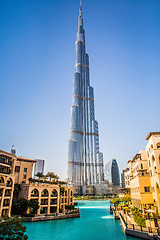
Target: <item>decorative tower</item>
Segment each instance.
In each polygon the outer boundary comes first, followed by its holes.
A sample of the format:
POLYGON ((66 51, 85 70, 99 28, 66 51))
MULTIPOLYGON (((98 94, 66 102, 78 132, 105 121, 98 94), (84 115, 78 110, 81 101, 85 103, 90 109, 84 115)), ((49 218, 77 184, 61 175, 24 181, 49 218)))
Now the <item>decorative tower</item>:
POLYGON ((85 32, 83 28, 82 6, 80 2, 79 16, 78 19, 78 29, 77 36, 75 44, 75 72, 73 78, 73 104, 71 108, 71 116, 70 137, 68 147, 68 178, 70 183, 74 188, 75 193, 81 194, 85 192, 85 187, 95 186, 99 185, 103 179, 103 154, 99 150, 99 138, 98 123, 95 119, 94 98, 94 90, 90 85, 89 62, 89 57, 86 52, 85 37, 85 32))

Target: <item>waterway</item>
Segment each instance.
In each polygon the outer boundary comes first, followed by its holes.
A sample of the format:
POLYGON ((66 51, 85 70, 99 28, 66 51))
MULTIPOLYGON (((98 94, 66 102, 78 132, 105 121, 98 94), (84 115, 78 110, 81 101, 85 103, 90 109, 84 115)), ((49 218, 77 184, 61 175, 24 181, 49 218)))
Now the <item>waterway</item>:
POLYGON ((109 212, 109 202, 105 201, 78 201, 81 217, 80 218, 56 220, 41 222, 24 223, 25 226, 27 226, 27 235, 29 236, 29 240, 139 240, 133 237, 127 236, 124 233, 121 225, 120 220, 114 220, 113 216, 109 212))

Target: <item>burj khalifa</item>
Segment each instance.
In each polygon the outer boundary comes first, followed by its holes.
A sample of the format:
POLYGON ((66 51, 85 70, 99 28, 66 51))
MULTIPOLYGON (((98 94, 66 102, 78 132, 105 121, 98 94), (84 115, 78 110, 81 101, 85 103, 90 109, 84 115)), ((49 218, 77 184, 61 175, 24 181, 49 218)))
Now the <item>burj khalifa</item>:
POLYGON ((90 86, 89 60, 89 56, 86 52, 85 35, 85 31, 83 27, 82 6, 80 5, 78 20, 78 30, 75 45, 75 70, 73 78, 73 103, 71 107, 71 117, 70 134, 70 138, 68 144, 68 178, 69 182, 73 187, 75 192, 81 194, 85 192, 86 187, 92 187, 100 185, 103 180, 103 155, 99 149, 99 136, 98 123, 95 119, 94 93, 94 89, 90 86), (76 188, 80 189, 77 192, 76 188))

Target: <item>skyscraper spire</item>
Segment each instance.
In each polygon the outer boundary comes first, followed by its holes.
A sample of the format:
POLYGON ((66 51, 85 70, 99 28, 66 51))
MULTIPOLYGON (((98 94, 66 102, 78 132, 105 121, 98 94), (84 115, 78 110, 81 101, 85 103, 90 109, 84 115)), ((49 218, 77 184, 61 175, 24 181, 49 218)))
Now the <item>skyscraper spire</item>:
POLYGON ((80 0, 80 8, 82 8, 82 0, 80 0))
POLYGON ((82 17, 82 4, 81 0, 80 1, 80 6, 79 13, 79 17, 82 17))

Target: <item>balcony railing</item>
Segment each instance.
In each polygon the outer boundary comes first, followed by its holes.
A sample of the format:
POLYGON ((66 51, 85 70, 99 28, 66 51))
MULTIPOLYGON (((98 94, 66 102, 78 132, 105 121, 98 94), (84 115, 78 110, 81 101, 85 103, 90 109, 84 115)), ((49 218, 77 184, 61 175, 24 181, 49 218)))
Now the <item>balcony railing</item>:
POLYGON ((6 193, 4 196, 7 197, 12 195, 10 193, 6 193))
POLYGON ((42 197, 48 197, 48 195, 47 194, 43 194, 43 195, 40 196, 42 197))
POLYGON ((0 168, 0 173, 5 174, 10 174, 11 172, 11 171, 8 167, 6 172, 5 170, 0 168))
POLYGON ((48 202, 41 202, 41 205, 48 205, 48 202))
POLYGON ((5 162, 5 160, 0 159, 0 163, 5 164, 11 166, 11 161, 7 162, 5 162))
POLYGON ((31 194, 31 197, 39 197, 39 195, 37 194, 31 194))
POLYGON ((3 206, 9 206, 10 203, 8 202, 6 203, 4 202, 3 206))

